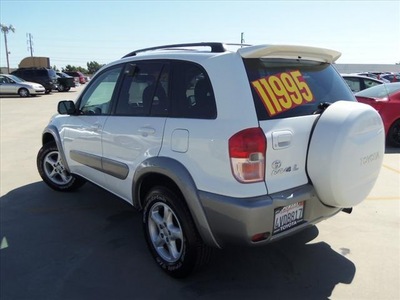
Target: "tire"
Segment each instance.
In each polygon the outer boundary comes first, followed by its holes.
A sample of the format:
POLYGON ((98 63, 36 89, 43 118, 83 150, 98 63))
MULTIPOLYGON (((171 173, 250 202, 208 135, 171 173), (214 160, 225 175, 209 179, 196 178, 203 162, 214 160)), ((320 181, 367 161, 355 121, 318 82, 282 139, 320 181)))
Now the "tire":
POLYGON ((50 94, 51 93, 51 89, 46 89, 45 92, 45 94, 50 94))
POLYGON ((388 145, 396 147, 400 147, 400 119, 394 122, 390 128, 387 135, 387 141, 388 145))
POLYGON ((71 88, 72 87, 67 87, 66 89, 65 87, 65 92, 68 92, 71 88))
POLYGON ((29 97, 30 95, 29 91, 27 89, 23 88, 22 88, 20 89, 19 89, 18 93, 20 97, 29 97))
POLYGON ((59 84, 57 89, 58 89, 59 92, 63 92, 66 91, 65 86, 63 84, 59 84))
POLYGON ((86 181, 81 178, 68 173, 63 164, 61 158, 60 154, 54 141, 44 145, 39 151, 37 157, 37 165, 38 171, 41 177, 46 184, 53 189, 57 191, 64 191, 66 192, 75 190, 83 185, 86 181))
POLYGON ((169 275, 176 278, 181 278, 186 277, 196 269, 208 262, 211 252, 211 248, 205 245, 201 239, 196 229, 188 209, 185 204, 183 199, 167 188, 159 186, 153 188, 147 195, 145 201, 145 207, 143 213, 143 226, 145 238, 150 251, 157 264, 169 275))

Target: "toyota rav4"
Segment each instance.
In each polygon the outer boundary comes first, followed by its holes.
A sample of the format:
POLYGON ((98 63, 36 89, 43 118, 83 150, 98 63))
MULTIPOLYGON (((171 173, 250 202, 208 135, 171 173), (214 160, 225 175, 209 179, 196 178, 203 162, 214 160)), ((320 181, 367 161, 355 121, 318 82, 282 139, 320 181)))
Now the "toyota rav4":
POLYGON ((88 180, 129 202, 143 214, 143 227, 149 250, 159 266, 172 277, 184 277, 208 260, 211 248, 223 248, 233 244, 263 245, 301 231, 342 211, 350 212, 351 208, 364 200, 376 181, 384 156, 384 132, 381 118, 374 108, 356 101, 350 89, 332 64, 339 58, 340 52, 320 48, 283 45, 232 45, 220 43, 192 43, 154 47, 135 51, 102 68, 88 84, 76 101, 60 101, 57 114, 43 131, 42 146, 37 157, 37 166, 42 179, 52 188, 59 191, 75 190, 88 180))

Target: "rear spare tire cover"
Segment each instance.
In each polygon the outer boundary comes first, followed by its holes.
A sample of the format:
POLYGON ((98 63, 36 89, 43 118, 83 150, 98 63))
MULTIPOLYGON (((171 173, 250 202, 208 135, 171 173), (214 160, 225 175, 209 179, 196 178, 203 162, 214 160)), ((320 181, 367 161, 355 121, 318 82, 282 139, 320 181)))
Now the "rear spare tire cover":
POLYGON ((382 119, 375 109, 368 105, 357 102, 339 101, 330 105, 322 114, 317 122, 311 137, 307 162, 307 169, 309 177, 315 187, 317 195, 323 203, 329 206, 344 208, 352 207, 358 204, 366 198, 375 184, 382 164, 384 153, 384 131, 382 119))

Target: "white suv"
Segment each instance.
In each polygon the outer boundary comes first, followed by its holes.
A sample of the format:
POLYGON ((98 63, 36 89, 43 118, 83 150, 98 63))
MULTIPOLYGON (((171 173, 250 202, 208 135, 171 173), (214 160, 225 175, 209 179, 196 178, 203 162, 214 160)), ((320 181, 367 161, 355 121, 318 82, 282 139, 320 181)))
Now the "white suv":
POLYGON ((38 154, 37 164, 40 175, 51 188, 61 191, 75 190, 88 180, 115 194, 143 212, 143 227, 149 248, 158 265, 171 276, 183 277, 207 261, 212 247, 222 248, 231 244, 262 245, 298 232, 343 210, 348 212, 368 195, 378 175, 384 155, 384 132, 380 115, 369 106, 356 102, 352 92, 332 64, 340 56, 339 52, 320 48, 278 45, 238 46, 219 43, 193 43, 155 47, 135 51, 100 69, 76 101, 60 101, 58 108, 59 115, 52 118, 42 137, 43 146, 38 154))

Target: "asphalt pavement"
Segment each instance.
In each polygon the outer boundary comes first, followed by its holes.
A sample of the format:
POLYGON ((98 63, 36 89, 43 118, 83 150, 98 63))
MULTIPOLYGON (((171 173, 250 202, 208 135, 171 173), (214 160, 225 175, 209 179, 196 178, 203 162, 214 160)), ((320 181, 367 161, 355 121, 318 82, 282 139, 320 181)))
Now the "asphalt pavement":
POLYGON ((210 264, 185 280, 172 279, 159 270, 147 250, 141 226, 141 216, 129 204, 90 183, 74 193, 61 193, 53 191, 42 182, 36 168, 36 155, 41 145, 41 133, 51 116, 55 113, 58 101, 65 99, 75 99, 83 86, 64 93, 57 93, 32 98, 0 97, 0 125, 1 129, 0 172, 0 300, 19 299, 40 300, 55 299, 224 299, 400 299, 400 149, 387 148, 379 178, 374 188, 366 200, 356 207, 351 214, 341 213, 300 234, 264 247, 250 248, 232 248, 215 251, 210 264))

